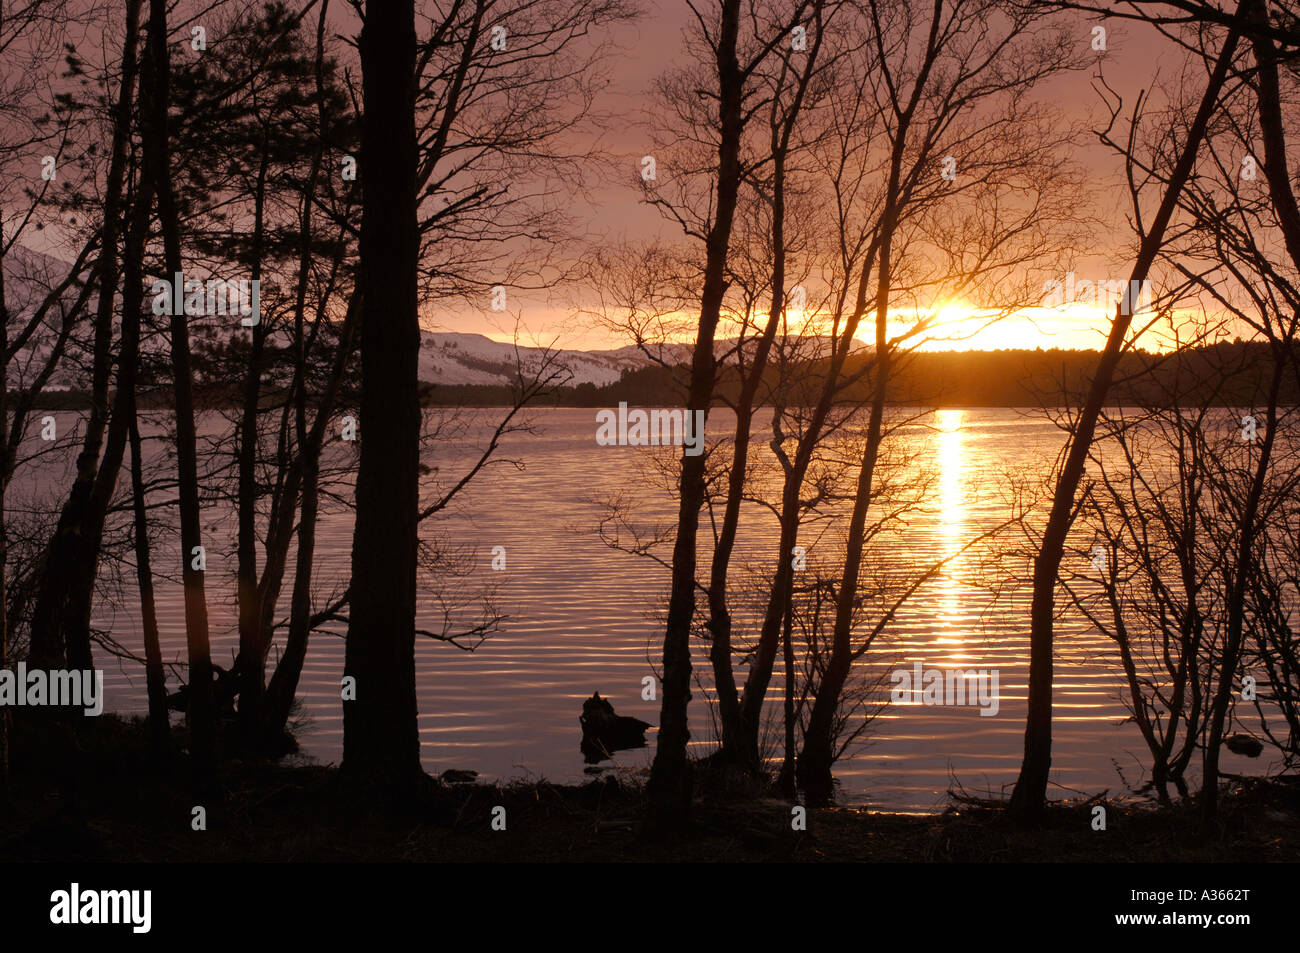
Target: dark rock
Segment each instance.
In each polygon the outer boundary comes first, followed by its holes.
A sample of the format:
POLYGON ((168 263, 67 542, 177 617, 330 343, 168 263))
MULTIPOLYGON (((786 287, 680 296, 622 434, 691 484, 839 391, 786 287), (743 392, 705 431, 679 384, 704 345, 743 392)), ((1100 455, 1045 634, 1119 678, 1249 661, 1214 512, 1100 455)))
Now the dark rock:
POLYGON ((1252 736, 1238 733, 1227 737, 1224 742, 1227 748, 1234 753, 1252 758, 1259 757, 1263 749, 1262 743, 1252 736))
POLYGON ((609 702, 596 693, 584 702, 580 722, 584 731, 580 748, 587 763, 591 764, 612 758, 612 751, 646 747, 644 733, 651 725, 639 719, 617 715, 609 702))

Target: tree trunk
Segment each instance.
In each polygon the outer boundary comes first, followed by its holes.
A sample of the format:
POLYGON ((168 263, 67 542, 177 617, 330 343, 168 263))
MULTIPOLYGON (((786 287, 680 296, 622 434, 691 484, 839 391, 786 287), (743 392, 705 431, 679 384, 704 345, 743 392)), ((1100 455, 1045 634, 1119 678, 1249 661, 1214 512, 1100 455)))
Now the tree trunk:
POLYGON ((344 701, 344 773, 398 796, 411 790, 420 773, 414 657, 418 531, 418 474, 421 419, 417 379, 420 342, 417 291, 418 245, 416 179, 417 147, 414 119, 416 35, 412 0, 368 3, 360 43, 364 93, 361 163, 363 201, 359 275, 363 312, 361 332, 362 394, 360 413, 360 457, 356 483, 356 516, 352 558, 351 601, 344 676, 355 679, 356 699, 344 701))
POLYGON ((837 598, 831 657, 819 685, 797 765, 798 782, 812 801, 827 801, 832 795, 833 729, 840 698, 852 664, 852 625, 865 537, 865 524, 883 432, 883 418, 891 358, 888 330, 889 303, 892 287, 892 241, 898 225, 901 171, 911 114, 910 110, 901 116, 891 159, 890 175, 882 219, 875 306, 876 375, 869 423, 846 545, 843 571, 837 598))
MULTIPOLYGON (((4 272, 4 233, 0 228, 0 671, 8 667, 9 619, 7 576, 8 543, 6 505, 9 476, 8 469, 3 463, 9 459, 8 446, 8 358, 9 342, 8 325, 9 319, 4 272)), ((10 714, 9 705, 0 708, 0 790, 7 788, 9 779, 9 734, 10 714)))
MULTIPOLYGON (((65 661, 73 670, 93 667, 89 630, 89 619, 108 497, 93 493, 102 468, 99 459, 109 415, 109 383, 112 367, 112 333, 119 272, 118 249, 125 177, 131 134, 133 88, 137 72, 136 49, 142 0, 127 0, 121 84, 113 116, 113 134, 97 273, 98 295, 94 334, 91 406, 74 480, 63 506, 42 574, 30 627, 30 654, 35 663, 57 668, 65 661)), ((104 462, 114 481, 121 464, 122 427, 115 427, 104 462)))
MULTIPOLYGON (((1218 684, 1211 704, 1209 728, 1204 753, 1201 796, 1202 832, 1206 832, 1217 814, 1220 754, 1227 716, 1242 651, 1246 587, 1249 578, 1257 530, 1256 519, 1274 443, 1278 401, 1286 355, 1292 341, 1273 342, 1274 372, 1269 394, 1266 431, 1243 512, 1234 577, 1228 600, 1228 620, 1218 684)), ((1261 132, 1265 148, 1264 170, 1274 208, 1290 258, 1300 266, 1300 214, 1291 184, 1282 116, 1276 51, 1272 39, 1258 31, 1251 38, 1258 71, 1258 94, 1261 132)), ((1251 10, 1251 19, 1255 24, 1267 23, 1267 11, 1256 3, 1251 10)))
POLYGON ((792 639, 793 606, 788 604, 783 627, 784 699, 784 757, 777 784, 778 789, 785 795, 793 799, 796 795, 796 720, 794 699, 795 669, 792 639))
MULTIPOLYGON (((657 747, 648 785, 650 830, 679 830, 688 820, 691 794, 690 771, 687 754, 691 666, 690 632, 694 616, 698 522, 705 491, 705 453, 690 457, 683 452, 678 527, 673 554, 671 591, 663 650, 663 697, 657 747)), ((742 130, 742 79, 736 53, 740 18, 740 0, 723 0, 720 36, 716 56, 720 92, 719 109, 720 135, 716 192, 716 216, 706 242, 706 265, 697 338, 694 349, 687 412, 694 420, 701 411, 707 421, 714 383, 714 337, 726 288, 726 264, 740 181, 739 149, 742 130)))
MULTIPOLYGON (((170 329, 176 423, 176 441, 184 598, 188 653, 190 749, 196 780, 201 787, 216 782, 217 761, 209 634, 203 570, 195 568, 195 553, 202 543, 191 360, 187 319, 183 312, 170 316, 170 329)), ((164 258, 168 274, 174 276, 182 271, 179 218, 171 183, 168 153, 167 124, 169 85, 169 54, 167 46, 166 0, 150 0, 149 39, 153 94, 146 131, 146 173, 153 178, 164 245, 164 258)))
MULTIPOLYGON (((291 598, 289 630, 285 646, 265 693, 261 730, 265 739, 276 746, 283 739, 305 660, 310 633, 310 594, 319 498, 319 462, 325 427, 333 410, 352 345, 358 299, 355 295, 350 299, 339 338, 333 367, 310 432, 307 427, 307 340, 305 332, 306 291, 311 269, 312 200, 321 168, 327 125, 324 91, 324 37, 329 0, 323 0, 317 26, 315 69, 320 129, 300 213, 300 237, 299 278, 295 299, 295 376, 292 391, 299 480, 284 493, 289 497, 283 522, 290 528, 293 522, 293 497, 302 493, 294 583, 291 598)), ((274 559, 287 559, 287 540, 282 553, 275 550, 274 559)), ((273 591, 278 594, 282 568, 276 573, 273 591)), ((269 595, 262 600, 269 607, 277 600, 269 595)), ((324 304, 322 300, 318 320, 323 320, 324 304)), ((264 629, 270 634, 269 620, 264 629)))
POLYGON ((170 755, 170 727, 165 679, 156 611, 156 602, 152 574, 143 470, 143 462, 137 412, 132 392, 129 425, 129 438, 132 457, 131 472, 134 523, 133 528, 137 580, 141 606, 151 747, 155 759, 162 761, 170 755))
MULTIPOLYGON (((326 425, 333 410, 346 368, 359 308, 359 298, 355 296, 351 299, 340 336, 333 369, 310 433, 304 435, 306 404, 306 367, 302 367, 300 375, 302 383, 297 396, 297 408, 301 478, 301 502, 294 584, 291 599, 289 631, 284 649, 267 688, 265 703, 266 717, 264 733, 273 738, 283 733, 292 707, 307 651, 311 628, 310 595, 319 495, 319 459, 326 425)), ((300 350, 299 363, 306 362, 300 350)))
MULTIPOLYGON (((1053 621, 1056 580, 1074 513, 1074 503, 1103 402, 1107 394, 1132 317, 1129 292, 1121 302, 1070 441, 1067 457, 1056 485, 1051 510, 1035 562, 1031 608, 1031 650, 1027 718, 1023 762, 1010 803, 1011 810, 1023 821, 1037 821, 1044 809, 1051 762, 1053 657, 1054 642, 1053 621)), ((1178 198, 1190 174, 1238 42, 1240 32, 1234 27, 1227 36, 1157 213, 1141 244, 1128 287, 1145 281, 1151 265, 1160 248, 1178 198)), ((1253 1, 1242 0, 1238 15, 1253 1)))
MULTIPOLYGON (((758 340, 753 359, 735 408, 737 417, 732 460, 723 519, 713 553, 708 591, 711 641, 710 655, 721 726, 721 758, 731 758, 747 749, 742 708, 733 669, 732 648, 732 619, 727 598, 729 566, 734 550, 745 483, 756 397, 764 376, 773 342, 785 311, 786 244, 785 240, 786 166, 791 137, 820 51, 823 35, 818 2, 816 38, 805 62, 791 109, 776 123, 774 106, 770 141, 773 161, 772 184, 772 293, 767 323, 758 340)), ((756 748, 745 760, 753 764, 758 760, 756 748)))
MULTIPOLYGON (((264 319, 252 327, 248 372, 245 379, 242 412, 238 432, 237 583, 239 650, 236 663, 240 687, 239 710, 241 731, 245 745, 254 745, 259 725, 264 684, 265 659, 269 644, 262 625, 264 616, 257 576, 256 493, 257 432, 262 362, 266 335, 264 319)), ((268 160, 267 143, 263 141, 254 199, 253 280, 260 280, 263 241, 265 193, 268 160)))
POLYGON ((318 503, 318 478, 315 460, 306 461, 302 490, 302 502, 294 584, 291 598, 290 625, 284 651, 274 671, 265 699, 266 719, 264 729, 267 736, 282 733, 287 724, 307 652, 310 633, 310 584, 313 561, 318 503))
POLYGON ((1232 694, 1237 684, 1237 671, 1242 653, 1246 590, 1252 571, 1258 527, 1257 517, 1266 481, 1275 439, 1279 393, 1286 365, 1284 358, 1286 344, 1275 344, 1273 377, 1270 387, 1266 429, 1243 511, 1232 583, 1228 593, 1228 615, 1217 687, 1213 698, 1204 753, 1201 798, 1201 831, 1206 832, 1217 813, 1219 773, 1219 761, 1227 716, 1232 694))
POLYGON ((741 702, 742 746, 738 756, 746 761, 755 772, 760 770, 758 743, 763 706, 779 646, 781 629, 792 593, 793 583, 792 558, 800 527, 800 491, 823 426, 832 406, 842 371, 861 319, 866 310, 870 274, 879 250, 879 239, 874 239, 867 251, 857 289, 855 305, 833 350, 830 365, 820 396, 791 463, 784 476, 780 517, 781 531, 777 554, 777 561, 757 648, 745 684, 741 702))

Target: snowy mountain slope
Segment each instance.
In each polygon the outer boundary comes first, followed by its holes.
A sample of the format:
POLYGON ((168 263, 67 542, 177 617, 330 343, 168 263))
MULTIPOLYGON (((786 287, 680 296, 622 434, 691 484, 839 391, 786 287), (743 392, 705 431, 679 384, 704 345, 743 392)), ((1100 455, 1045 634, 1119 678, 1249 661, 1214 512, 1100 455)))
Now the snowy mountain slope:
MULTIPOLYGON (((539 367, 547 357, 546 349, 494 341, 480 334, 422 331, 419 378, 423 382, 449 384, 506 384, 513 380, 520 364, 527 372, 539 367)), ((609 350, 555 350, 549 356, 554 365, 566 369, 572 376, 567 385, 576 386, 585 383, 602 386, 617 382, 624 372, 649 366, 654 362, 636 345, 609 350)), ((693 348, 691 344, 675 343, 662 346, 656 353, 668 365, 685 365, 691 362, 693 348)), ((718 341, 715 346, 715 356, 723 359, 735 346, 735 339, 718 341)), ((804 339, 808 355, 817 346, 826 346, 830 339, 804 339)))
MULTIPOLYGON (((531 373, 549 357, 545 349, 494 341, 480 334, 424 331, 422 335, 419 378, 425 382, 449 384, 505 384, 513 379, 519 367, 531 373)), ((573 350, 550 351, 549 358, 557 368, 562 368, 572 375, 568 382, 571 387, 584 383, 602 386, 616 382, 625 371, 647 366, 650 362, 640 350, 633 346, 612 350, 585 351, 573 350)), ((686 345, 673 345, 665 350, 671 363, 689 361, 690 351, 686 345)))

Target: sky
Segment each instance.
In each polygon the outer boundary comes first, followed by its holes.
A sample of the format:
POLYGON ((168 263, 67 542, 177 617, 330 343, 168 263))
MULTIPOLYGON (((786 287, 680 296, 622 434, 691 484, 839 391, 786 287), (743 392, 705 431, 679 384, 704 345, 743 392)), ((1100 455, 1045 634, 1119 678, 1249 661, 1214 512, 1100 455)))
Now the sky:
MULTIPOLYGON (((608 244, 682 238, 680 228, 644 202, 634 174, 640 156, 650 148, 649 131, 641 122, 656 78, 681 63, 688 54, 683 36, 693 17, 684 0, 640 0, 645 14, 636 22, 616 28, 608 38, 610 83, 600 93, 593 110, 615 117, 603 134, 609 149, 626 161, 630 173, 620 181, 594 181, 570 212, 589 239, 608 244)), ((437 303, 422 312, 422 323, 430 330, 483 334, 498 341, 511 341, 518 333, 522 343, 590 350, 621 347, 632 343, 628 338, 598 327, 576 310, 572 299, 584 297, 584 289, 569 287, 556 296, 512 290, 507 312, 492 312, 488 298, 472 304, 437 303)), ((1075 303, 1063 310, 1035 309, 1005 317, 984 329, 980 301, 933 301, 951 340, 930 340, 926 348, 1100 347, 1114 307, 1075 303)), ((1097 234, 1093 247, 1075 249, 1074 280, 1127 278, 1132 237, 1125 222, 1127 196, 1118 159, 1094 140, 1076 156, 1094 180, 1087 199, 1089 212, 1110 226, 1097 234)), ((1163 67, 1173 76, 1182 59, 1175 45, 1145 25, 1124 21, 1107 21, 1107 51, 1100 55, 1107 82, 1130 103, 1158 78, 1163 67)), ((1044 86, 1041 92, 1070 117, 1086 121, 1090 129, 1104 124, 1102 101, 1086 73, 1071 73, 1044 86)), ((353 13, 341 4, 334 28, 348 36, 360 28, 353 13)), ((1078 13, 1080 44, 1090 45, 1095 20, 1078 13)), ((894 318, 901 329, 910 316, 900 313, 894 318)), ((695 316, 686 313, 682 324, 689 326, 695 316)))
MULTIPOLYGON (((987 327, 976 301, 938 301, 951 340, 932 340, 925 348, 1101 347, 1114 307, 1077 303, 1058 311, 1035 309, 1006 317, 987 327)), ((637 23, 615 32, 615 41, 622 51, 610 71, 611 84, 595 107, 630 117, 639 115, 656 78, 678 62, 673 53, 684 48, 682 37, 691 15, 683 0, 645 0, 646 15, 637 23)), ((626 338, 593 326, 566 304, 512 292, 509 313, 493 313, 487 305, 429 312, 423 320, 429 329, 479 333, 501 341, 510 341, 516 333, 516 318, 526 343, 545 343, 567 348, 594 349, 618 347, 632 343, 626 338)), ((1097 238, 1100 248, 1078 248, 1075 281, 1126 279, 1129 266, 1122 253, 1133 245, 1124 219, 1127 199, 1117 158, 1094 140, 1078 158, 1096 178, 1088 199, 1098 217, 1113 224, 1097 238)), ((1106 80, 1129 103, 1158 76, 1162 65, 1173 72, 1181 58, 1173 44, 1145 25, 1122 21, 1109 21, 1103 62, 1106 80)), ((577 210, 591 232, 614 242, 680 237, 680 229, 643 202, 629 175, 628 184, 592 190, 589 203, 577 210)), ((1102 101, 1088 74, 1073 73, 1044 87, 1043 93, 1072 117, 1089 119, 1089 129, 1105 124, 1102 101)), ((646 133, 630 120, 626 133, 616 129, 614 139, 634 164, 646 133)), ((1089 43, 1096 21, 1079 14, 1080 43, 1089 43)))

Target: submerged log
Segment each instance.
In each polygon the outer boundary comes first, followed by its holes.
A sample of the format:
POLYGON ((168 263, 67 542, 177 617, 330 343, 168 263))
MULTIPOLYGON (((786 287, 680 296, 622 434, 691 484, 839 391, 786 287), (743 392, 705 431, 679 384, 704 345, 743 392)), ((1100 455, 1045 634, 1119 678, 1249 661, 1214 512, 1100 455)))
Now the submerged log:
POLYGON ((612 758, 612 751, 646 747, 644 733, 651 725, 639 719, 617 715, 609 702, 596 693, 583 703, 583 711, 579 718, 583 733, 580 749, 587 763, 595 763, 612 758))

